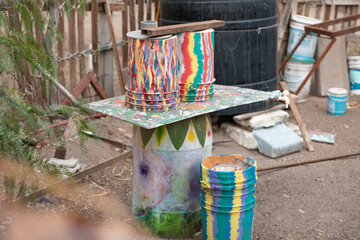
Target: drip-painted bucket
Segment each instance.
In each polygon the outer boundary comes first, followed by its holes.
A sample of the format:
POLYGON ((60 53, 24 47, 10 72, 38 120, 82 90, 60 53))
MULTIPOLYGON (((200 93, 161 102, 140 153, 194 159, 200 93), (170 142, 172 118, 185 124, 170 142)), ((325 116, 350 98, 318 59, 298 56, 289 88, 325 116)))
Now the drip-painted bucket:
POLYGON ((126 88, 127 96, 132 95, 137 95, 141 94, 154 98, 165 97, 160 99, 144 99, 141 109, 131 105, 131 100, 128 100, 128 107, 135 110, 146 111, 150 111, 154 110, 153 101, 157 106, 159 102, 163 104, 161 107, 155 106, 159 111, 165 111, 176 108, 178 105, 167 105, 165 98, 166 94, 175 92, 179 90, 177 75, 177 66, 178 62, 177 53, 178 41, 177 36, 170 35, 150 38, 147 36, 142 35, 140 31, 135 31, 127 33, 129 45, 129 59, 128 57, 129 78, 128 83, 126 88))
POLYGON ((208 93, 203 92, 203 90, 209 90, 213 88, 214 76, 214 29, 208 29, 203 31, 191 32, 185 32, 178 35, 179 42, 178 47, 178 77, 181 91, 180 93, 181 101, 205 101, 210 97, 207 97, 208 93), (202 90, 195 99, 192 92, 186 92, 189 91, 202 90))
MULTIPOLYGON (((288 87, 290 91, 295 92, 300 86, 303 81, 309 73, 313 67, 313 63, 310 62, 312 61, 307 61, 310 63, 306 63, 298 61, 294 61, 294 59, 293 59, 287 63, 284 69, 284 80, 287 84, 288 87)), ((302 89, 298 94, 299 102, 305 102, 309 96, 311 84, 311 77, 307 82, 302 89)))
POLYGON ((134 152, 133 165, 133 204, 132 208, 133 214, 138 223, 139 230, 146 230, 160 237, 167 238, 185 238, 192 237, 194 233, 199 232, 201 227, 200 182, 199 183, 200 165, 201 160, 211 155, 212 151, 212 130, 210 116, 206 115, 196 117, 153 129, 145 129, 135 126, 133 132, 134 152))
POLYGON ((200 174, 201 188, 202 221, 203 225, 203 240, 212 239, 225 240, 229 239, 234 240, 236 239, 251 240, 253 219, 253 208, 255 204, 255 197, 254 195, 257 178, 256 167, 256 162, 251 158, 239 155, 235 154, 233 155, 213 156, 205 158, 201 163, 201 172, 200 174))
MULTIPOLYGON (((305 33, 304 29, 306 25, 313 25, 321 22, 320 20, 312 18, 299 15, 292 15, 290 23, 290 34, 289 38, 287 51, 287 55, 291 54, 290 53, 305 33)), ((317 43, 317 38, 316 34, 310 33, 312 34, 307 35, 301 44, 297 49, 292 57, 302 60, 313 60, 315 52, 317 43)))
POLYGON ((346 105, 348 97, 348 93, 346 89, 340 88, 331 88, 329 89, 328 90, 328 113, 332 115, 344 115, 346 111, 346 105))

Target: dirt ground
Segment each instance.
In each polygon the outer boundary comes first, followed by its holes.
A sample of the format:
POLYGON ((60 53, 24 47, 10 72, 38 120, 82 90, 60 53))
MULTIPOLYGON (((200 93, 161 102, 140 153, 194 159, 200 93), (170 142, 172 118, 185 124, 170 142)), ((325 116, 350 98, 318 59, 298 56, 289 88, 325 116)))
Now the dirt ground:
MULTIPOLYGON (((258 182, 256 188, 256 202, 254 216, 253 239, 360 239, 360 156, 273 171, 262 172, 258 174, 258 182)), ((131 159, 127 159, 80 180, 77 184, 66 189, 59 189, 56 195, 46 195, 29 204, 27 209, 34 210, 38 213, 53 213, 57 216, 78 216, 99 227, 106 227, 115 226, 117 236, 122 236, 118 239, 158 239, 139 232, 135 228, 131 213, 132 183, 132 164, 131 159)), ((311 97, 308 102, 298 105, 299 110, 308 129, 324 131, 335 134, 335 145, 314 143, 315 152, 308 152, 304 143, 303 151, 275 159, 265 157, 256 150, 248 150, 232 142, 215 145, 212 154, 228 154, 235 153, 249 156, 257 160, 259 168, 268 167, 288 163, 294 163, 306 160, 359 152, 360 148, 360 108, 348 109, 345 116, 332 116, 326 113, 327 103, 327 98, 311 97)), ((101 141, 90 140, 87 144, 89 152, 87 156, 82 155, 79 146, 78 139, 74 139, 67 142, 67 157, 79 158, 80 163, 89 166, 93 166, 119 154, 120 148, 101 141)), ((132 125, 117 119, 107 117, 93 121, 97 127, 98 133, 114 140, 131 144, 132 125)), ((230 138, 218 129, 218 125, 214 125, 214 141, 230 138)), ((41 152, 44 158, 52 157, 54 153, 51 146, 43 146, 41 152)), ((350 100, 360 102, 360 96, 353 96, 350 100)), ((289 110, 290 116, 290 121, 296 123, 289 110)), ((201 239, 201 233, 194 238, 201 239)))

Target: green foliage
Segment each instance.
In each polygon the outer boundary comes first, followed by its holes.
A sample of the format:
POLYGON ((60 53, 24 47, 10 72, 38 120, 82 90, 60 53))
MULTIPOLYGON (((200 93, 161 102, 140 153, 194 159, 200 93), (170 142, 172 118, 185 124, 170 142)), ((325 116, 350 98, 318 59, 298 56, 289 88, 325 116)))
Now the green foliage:
MULTIPOLYGON (((43 32, 47 29, 52 35, 57 36, 57 29, 49 27, 54 19, 50 14, 45 14, 36 4, 36 0, 11 0, 13 1, 3 1, 10 4, 0 10, 0 73, 3 79, 10 77, 17 80, 22 91, 18 89, 10 89, 4 81, 0 88, 0 153, 10 159, 21 159, 32 166, 36 164, 54 173, 61 173, 60 170, 43 162, 38 154, 28 143, 42 131, 47 133, 55 146, 60 146, 66 144, 60 130, 49 127, 51 123, 50 119, 56 115, 64 115, 73 118, 80 137, 80 144, 82 152, 86 153, 85 143, 88 136, 81 131, 86 130, 94 131, 92 124, 85 121, 82 114, 89 114, 79 105, 72 107, 56 105, 45 106, 29 102, 30 97, 34 92, 35 86, 33 76, 40 74, 41 86, 49 86, 49 82, 58 81, 58 64, 49 51, 44 51, 44 46, 40 46, 34 38, 35 25, 43 32), (29 65, 30 75, 24 79, 25 65, 29 65), (20 78, 26 80, 21 84, 20 78)), ((7 195, 12 198, 21 197, 35 190, 37 186, 27 184, 25 177, 18 181, 10 177, 5 177, 3 181, 7 195)), ((86 0, 65 0, 63 5, 59 7, 61 11, 65 11, 67 16, 71 16, 72 9, 80 9, 85 13, 86 0)), ((46 7, 52 4, 59 4, 57 0, 43 0, 46 7)), ((47 91, 45 98, 49 97, 47 91)))

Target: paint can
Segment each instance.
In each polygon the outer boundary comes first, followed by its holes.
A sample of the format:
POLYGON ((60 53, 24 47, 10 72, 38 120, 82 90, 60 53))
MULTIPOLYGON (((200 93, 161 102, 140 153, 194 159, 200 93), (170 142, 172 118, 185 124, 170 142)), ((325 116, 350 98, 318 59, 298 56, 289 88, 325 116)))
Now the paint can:
POLYGON ((172 106, 166 104, 165 98, 166 94, 170 94, 169 98, 176 98, 180 99, 178 95, 179 87, 177 77, 177 64, 178 60, 177 55, 177 50, 178 42, 177 37, 173 35, 169 35, 151 38, 145 35, 142 35, 140 31, 134 31, 128 33, 129 56, 128 60, 129 78, 126 88, 126 98, 136 95, 136 99, 143 99, 142 107, 131 106, 131 99, 127 101, 131 109, 143 111, 152 111, 157 108, 160 111, 166 111, 172 109, 176 109, 178 105, 172 106), (162 106, 158 108, 159 102, 162 106))
POLYGON ((353 94, 360 95, 360 56, 350 56, 347 58, 348 62, 349 74, 350 88, 351 94, 353 94))
MULTIPOLYGON (((178 36, 179 41, 178 48, 178 77, 181 91, 181 101, 187 101, 188 96, 192 94, 187 92, 188 90, 197 91, 198 89, 205 90, 209 90, 213 88, 214 76, 214 29, 209 29, 201 31, 180 33, 178 36)), ((198 96, 200 97, 193 101, 205 101, 206 97, 198 96)), ((205 95, 205 93, 200 93, 200 95, 205 95)), ((194 99, 191 96, 190 99, 194 99)))
POLYGON ((203 225, 203 240, 212 239, 224 240, 231 239, 247 239, 251 240, 253 217, 253 208, 255 204, 255 198, 254 194, 257 179, 256 166, 256 162, 251 158, 233 154, 234 155, 211 156, 204 159, 201 163, 201 172, 200 174, 201 188, 202 221, 203 225))
MULTIPOLYGON (((308 61, 304 62, 298 61, 295 59, 291 59, 285 66, 283 74, 284 81, 285 81, 290 91, 294 92, 298 89, 313 67, 313 61, 308 61)), ((312 75, 299 93, 298 95, 299 101, 300 102, 306 102, 308 97, 309 97, 310 92, 311 84, 312 75)))
POLYGON ((342 88, 331 88, 329 89, 328 90, 328 113, 332 115, 344 115, 346 111, 346 105, 348 97, 348 93, 346 89, 342 88))
POLYGON ((134 126, 133 137, 134 146, 133 171, 133 204, 132 211, 140 230, 145 230, 160 237, 167 238, 185 238, 192 237, 194 233, 199 232, 201 227, 200 182, 199 183, 200 163, 202 159, 212 154, 212 131, 210 115, 202 115, 196 117, 153 129, 146 129, 134 126))
MULTIPOLYGON (((305 33, 305 25, 312 25, 316 24, 321 23, 321 20, 299 15, 292 15, 290 23, 290 33, 287 51, 287 55, 291 54, 290 53, 305 33)), ((292 57, 302 60, 313 60, 315 52, 317 43, 317 37, 315 33, 308 34, 306 37, 297 49, 292 57)))

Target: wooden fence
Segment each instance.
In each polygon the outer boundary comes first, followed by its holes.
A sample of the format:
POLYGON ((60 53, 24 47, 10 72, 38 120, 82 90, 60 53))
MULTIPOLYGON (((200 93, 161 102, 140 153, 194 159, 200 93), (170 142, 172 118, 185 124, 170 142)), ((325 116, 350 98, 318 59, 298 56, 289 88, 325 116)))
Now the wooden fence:
MULTIPOLYGON (((59 63, 60 83, 71 91, 88 72, 92 71, 109 96, 119 95, 119 83, 113 79, 117 76, 118 72, 114 71, 114 54, 112 50, 112 43, 111 32, 108 26, 108 21, 104 7, 103 1, 90 0, 87 5, 87 14, 83 15, 80 10, 72 10, 72 17, 69 21, 65 15, 64 10, 60 9, 59 26, 58 24, 59 31, 63 37, 58 40, 56 46, 59 63), (97 10, 91 9, 96 6, 97 10), (98 1, 98 5, 93 3, 98 1)), ((120 60, 124 73, 126 73, 127 61, 127 55, 126 32, 139 29, 141 20, 146 20, 155 19, 159 0, 134 0, 116 1, 109 1, 109 2, 117 45, 119 50, 120 60)), ((92 88, 88 88, 82 93, 82 97, 91 101, 95 100, 96 93, 92 88)), ((64 97, 58 96, 58 100, 62 101, 64 97)), ((39 5, 43 4, 41 0, 37 0, 39 5)), ((59 5, 63 4, 63 0, 59 0, 59 5)), ((37 38, 38 42, 42 42, 42 38, 37 38)), ((41 34, 36 35, 41 37, 41 34)))

